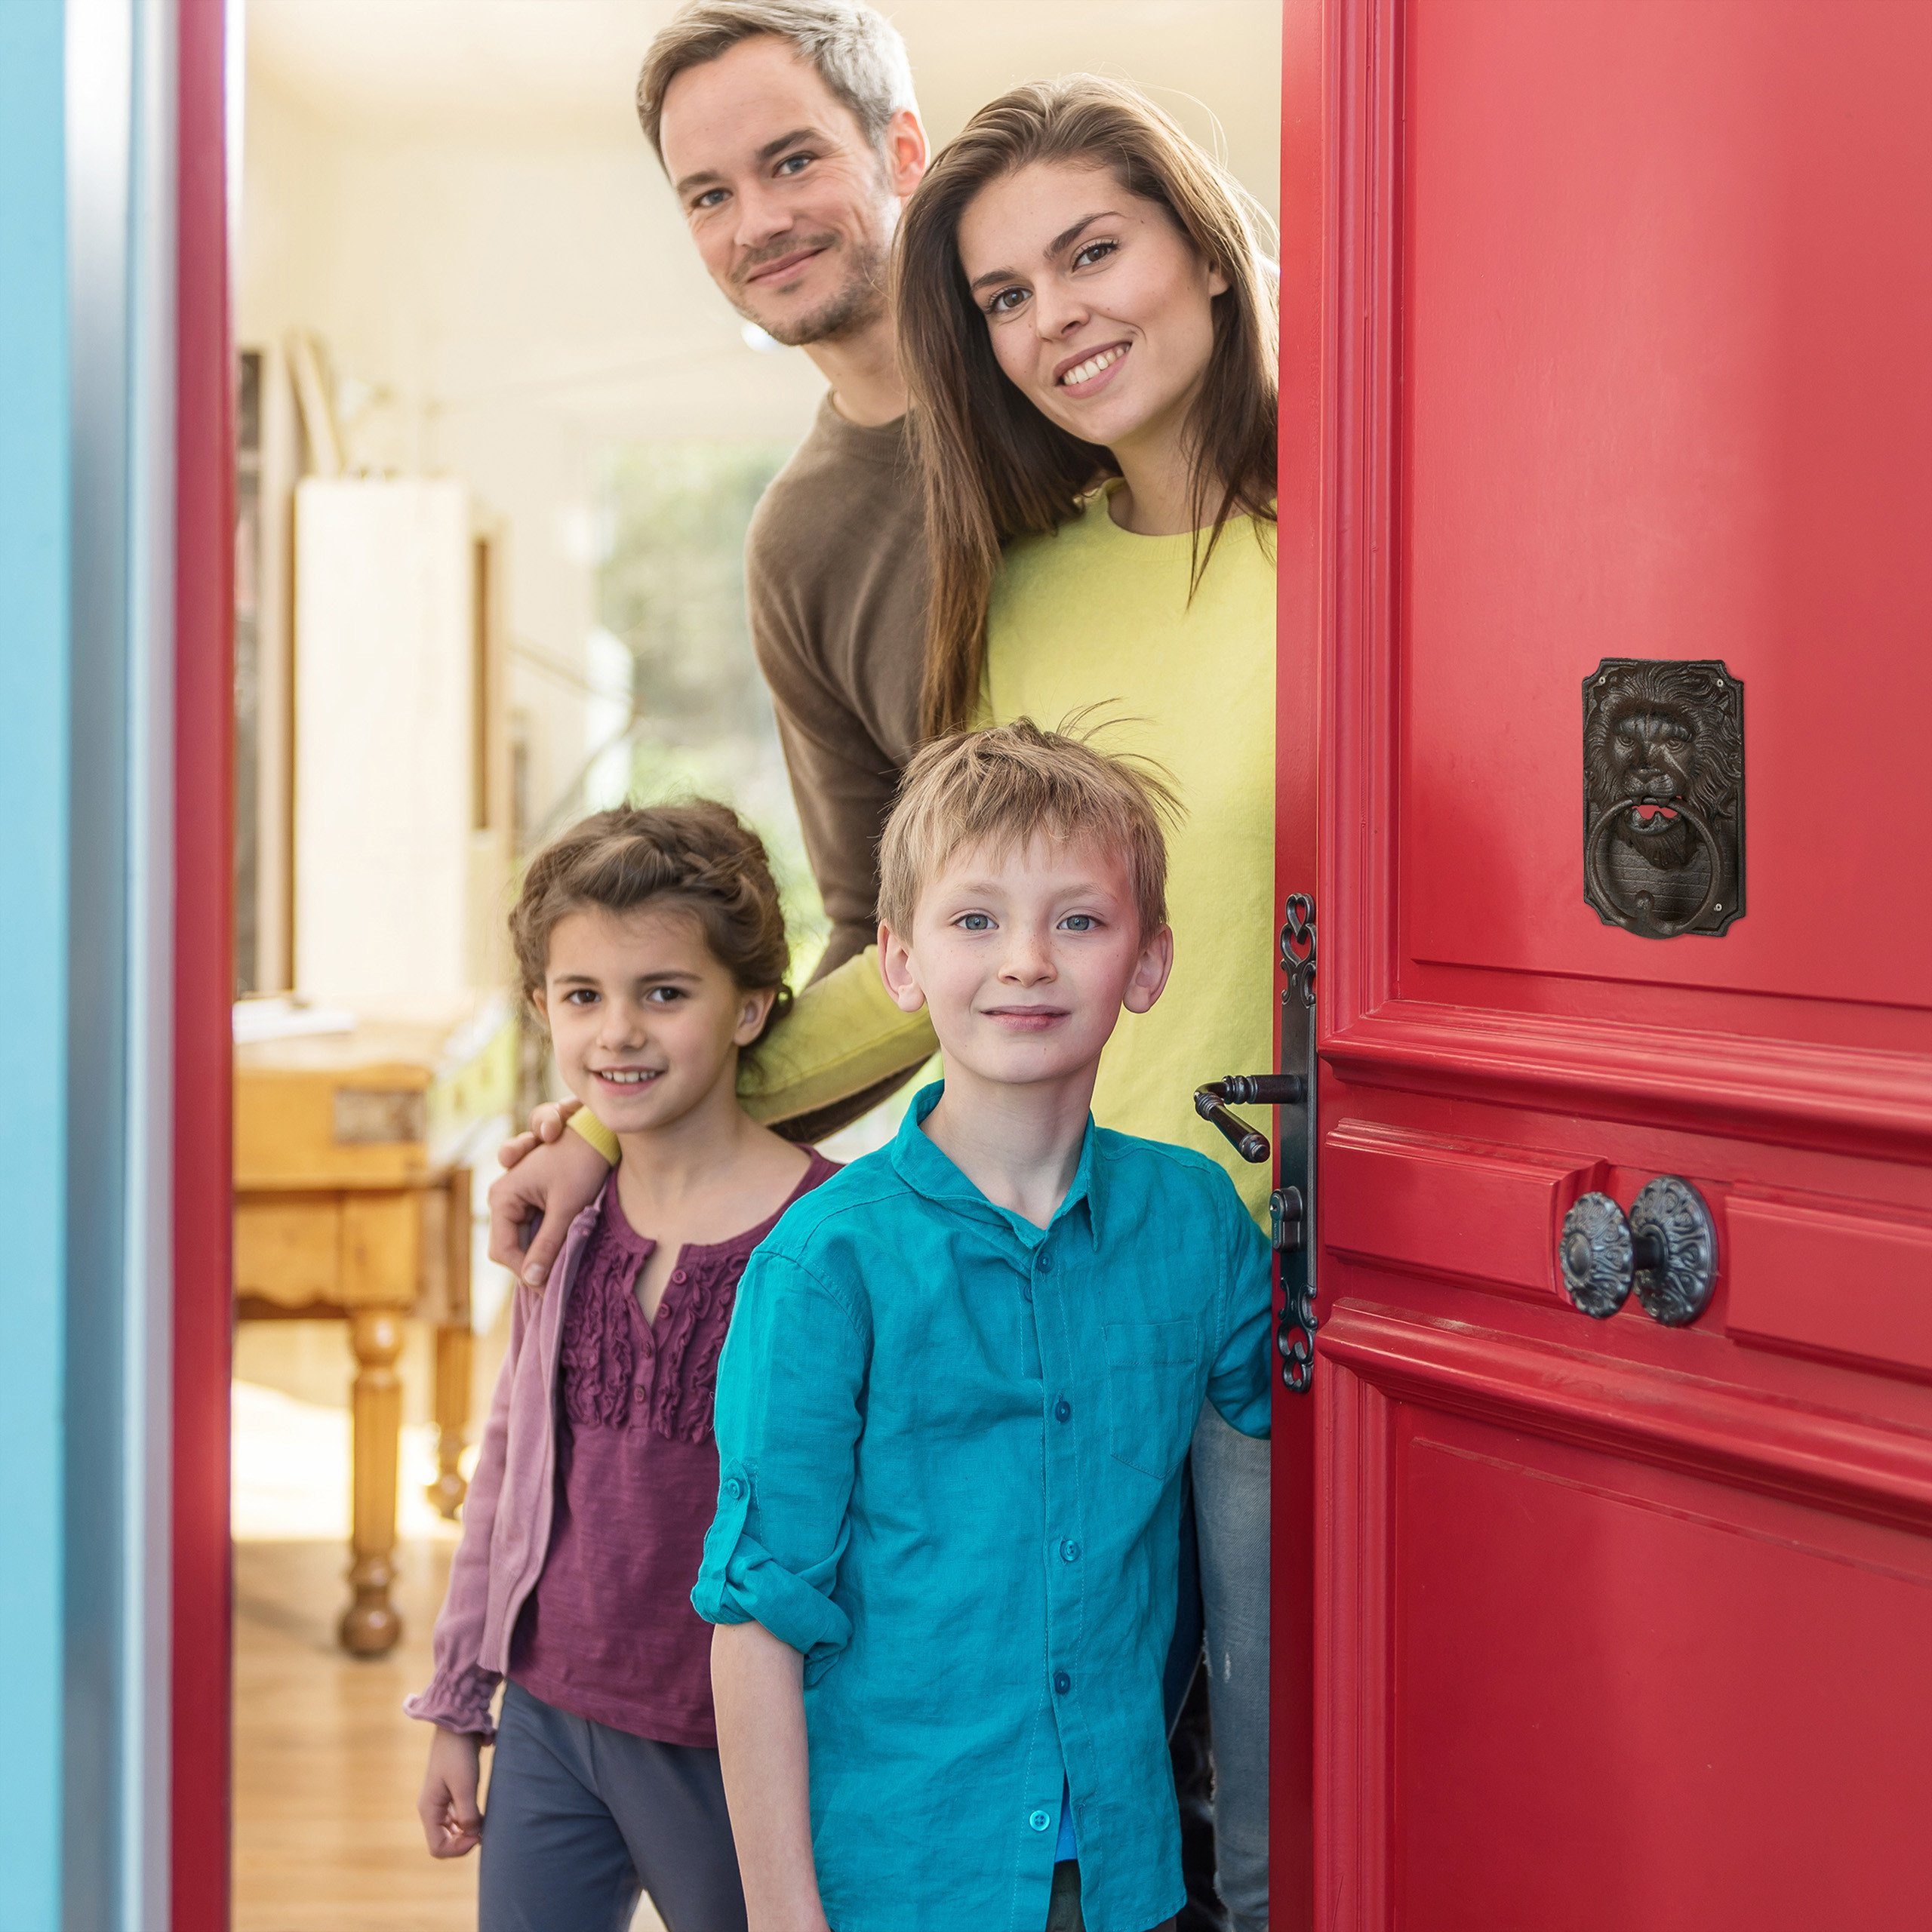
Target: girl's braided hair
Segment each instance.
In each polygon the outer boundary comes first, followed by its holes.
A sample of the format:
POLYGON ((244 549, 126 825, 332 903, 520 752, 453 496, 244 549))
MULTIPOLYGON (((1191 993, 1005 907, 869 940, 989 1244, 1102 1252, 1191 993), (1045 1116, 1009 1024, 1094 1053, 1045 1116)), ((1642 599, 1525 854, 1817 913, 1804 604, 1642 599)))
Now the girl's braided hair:
POLYGON ((671 805, 614 808, 583 820, 543 849, 530 863, 509 924, 525 999, 544 986, 550 936, 559 921, 574 912, 594 908, 620 914, 658 903, 686 909, 697 920, 709 951, 744 991, 777 990, 759 1038, 789 1008, 792 995, 785 981, 789 951, 780 897, 762 841, 728 805, 698 798, 671 805))

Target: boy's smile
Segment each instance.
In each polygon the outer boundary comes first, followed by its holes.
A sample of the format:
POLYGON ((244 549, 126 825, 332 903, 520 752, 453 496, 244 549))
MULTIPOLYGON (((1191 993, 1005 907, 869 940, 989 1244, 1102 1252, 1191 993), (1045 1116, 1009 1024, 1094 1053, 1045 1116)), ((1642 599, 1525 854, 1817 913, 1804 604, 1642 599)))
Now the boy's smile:
POLYGON ((1125 860, 1089 838, 1066 841, 1042 834, 1003 851, 980 846, 961 850, 920 894, 909 936, 881 930, 881 971, 895 1001, 907 1011, 928 1006, 952 1079, 968 1075, 998 1085, 1024 1085, 1091 1076, 1121 1011, 1143 1012, 1152 1005, 1165 981, 1172 945, 1166 928, 1144 937, 1125 860))

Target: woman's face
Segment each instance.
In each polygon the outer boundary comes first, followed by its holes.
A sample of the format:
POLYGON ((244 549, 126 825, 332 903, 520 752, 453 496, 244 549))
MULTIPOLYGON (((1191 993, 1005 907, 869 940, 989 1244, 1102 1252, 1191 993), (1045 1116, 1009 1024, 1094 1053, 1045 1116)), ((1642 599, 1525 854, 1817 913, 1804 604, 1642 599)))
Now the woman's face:
POLYGON ((1111 169, 1100 165, 1036 162, 983 188, 965 210, 958 232, 961 264, 1002 371, 1044 416, 1078 438, 1113 450, 1179 436, 1208 363, 1213 340, 1212 300, 1227 288, 1161 205, 1125 191, 1111 169))

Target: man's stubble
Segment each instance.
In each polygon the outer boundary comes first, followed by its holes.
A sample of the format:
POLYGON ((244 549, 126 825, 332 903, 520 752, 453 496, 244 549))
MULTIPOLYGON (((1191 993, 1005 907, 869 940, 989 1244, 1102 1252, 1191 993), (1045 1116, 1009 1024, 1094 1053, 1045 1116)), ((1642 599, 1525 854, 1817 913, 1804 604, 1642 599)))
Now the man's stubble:
POLYGON ((861 333, 875 324, 886 311, 888 248, 872 243, 854 260, 850 272, 841 287, 815 310, 785 323, 768 319, 743 303, 734 304, 740 313, 786 347, 800 347, 838 341, 861 333))

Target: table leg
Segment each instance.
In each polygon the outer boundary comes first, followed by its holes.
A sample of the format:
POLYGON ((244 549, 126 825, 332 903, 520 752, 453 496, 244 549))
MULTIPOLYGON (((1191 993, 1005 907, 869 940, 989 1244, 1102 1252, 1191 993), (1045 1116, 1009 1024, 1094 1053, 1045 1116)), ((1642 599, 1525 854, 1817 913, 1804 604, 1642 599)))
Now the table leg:
POLYGON ((349 1317, 350 1338, 357 1367, 352 1393, 353 1462, 351 1586, 353 1598, 339 1626, 340 1641, 353 1655, 380 1656, 392 1648, 401 1635, 401 1620, 389 1600, 395 1574, 398 1472, 401 1406, 400 1379, 395 1368, 403 1340, 401 1310, 367 1308, 353 1312, 349 1317))
POLYGON ((457 1519, 467 1492, 459 1466, 468 1424, 472 1371, 472 1332, 470 1296, 473 1228, 471 1219, 471 1174, 460 1165, 449 1170, 438 1204, 443 1211, 438 1236, 440 1287, 432 1301, 438 1309, 434 1378, 434 1408, 437 1432, 437 1477, 426 1492, 445 1518, 457 1519))
POLYGON ((438 1475, 426 1491, 430 1500, 445 1518, 456 1520, 466 1496, 466 1483, 459 1469, 469 1416, 473 1338, 468 1319, 439 1324, 436 1329, 434 1399, 437 1429, 438 1475))

